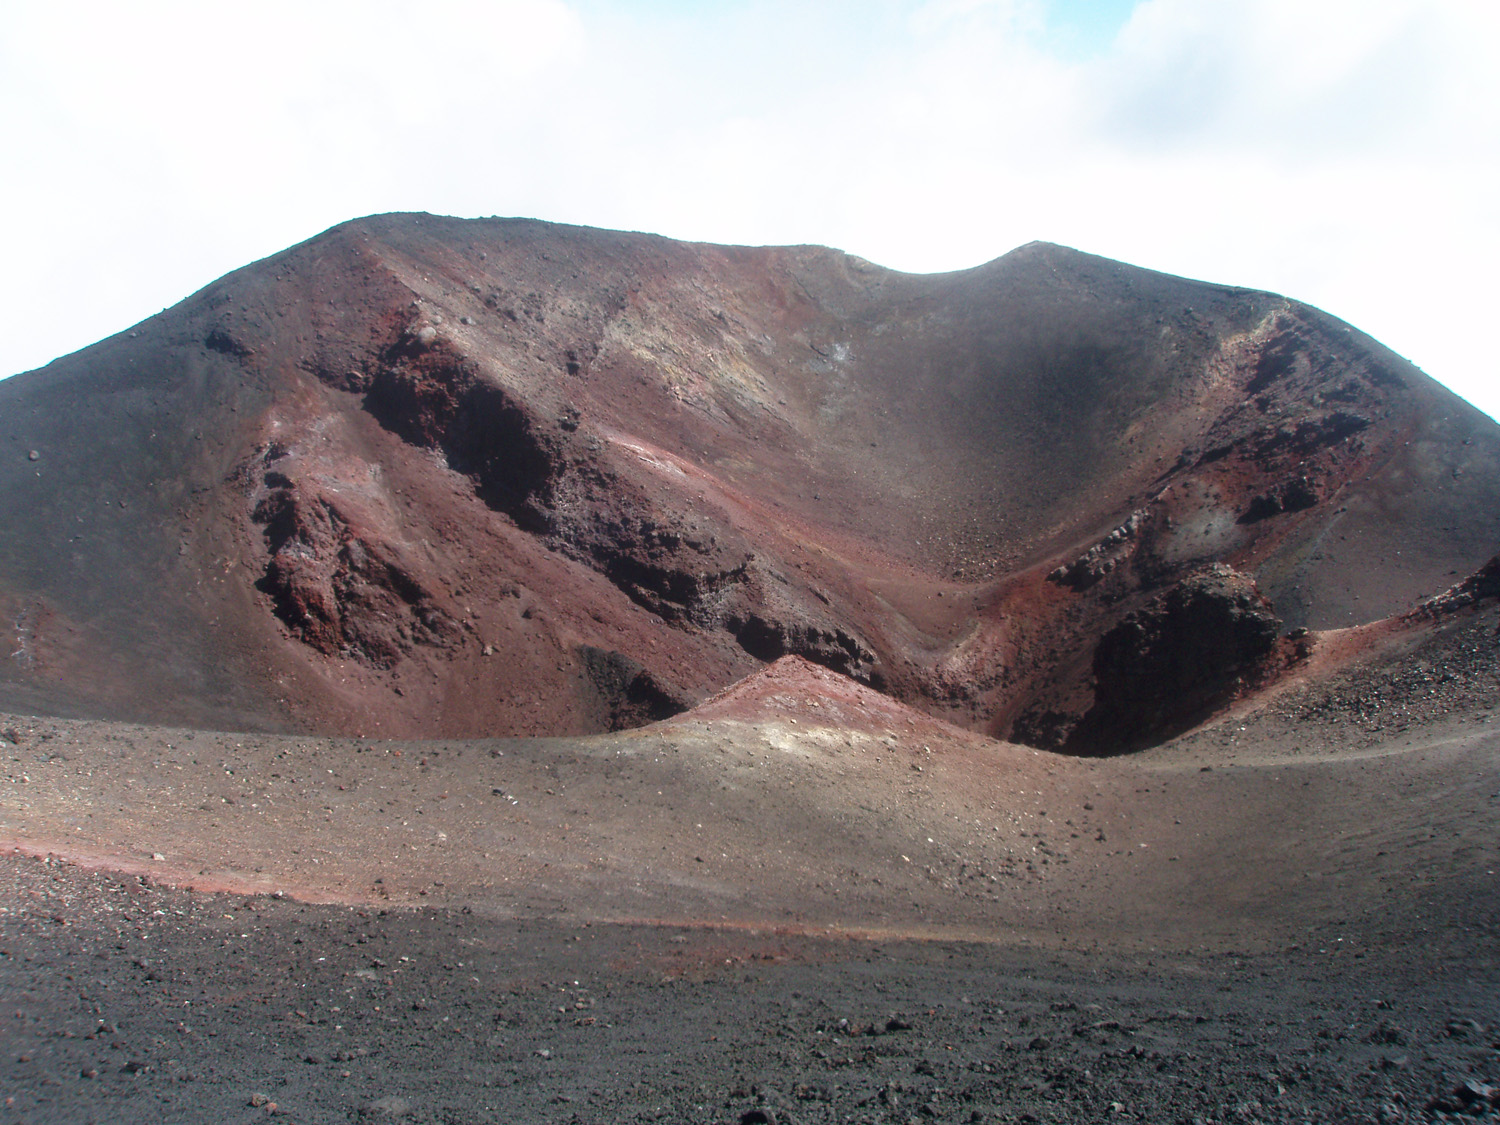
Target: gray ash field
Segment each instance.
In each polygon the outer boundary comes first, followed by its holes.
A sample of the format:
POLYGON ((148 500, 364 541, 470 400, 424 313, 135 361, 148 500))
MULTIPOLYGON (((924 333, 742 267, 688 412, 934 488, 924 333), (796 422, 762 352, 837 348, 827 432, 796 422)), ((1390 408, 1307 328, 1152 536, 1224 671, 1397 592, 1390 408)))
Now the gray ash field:
POLYGON ((1483 1082, 1500 1060, 1495 961, 1471 956, 1496 919, 1470 910, 1398 952, 1356 926, 1330 926, 1286 950, 1064 951, 991 944, 835 939, 780 933, 506 921, 463 910, 389 910, 302 905, 286 900, 190 894, 31 860, 9 862, 4 946, 6 1119, 31 1122, 362 1121, 1004 1122, 1009 1121, 1395 1121, 1482 1117, 1483 1082))
POLYGON ((1500 896, 1494 895, 1500 744, 1486 720, 1499 695, 1493 665, 1472 658, 1496 641, 1492 610, 1407 647, 1381 648, 1141 755, 1099 763, 1020 749, 986 783, 999 843, 920 836, 983 777, 963 758, 986 744, 913 717, 853 686, 834 697, 827 673, 783 665, 680 724, 581 741, 360 744, 13 718, 5 826, 18 847, 5 860, 0 971, 8 1119, 25 1122, 255 1120, 851 1122, 1300 1121, 1477 1121, 1500 1063, 1500 896), (288 765, 332 778, 305 821, 260 822, 256 781, 288 765), (837 711, 839 743, 858 734, 864 705, 896 770, 856 784, 809 716, 837 711), (488 798, 529 807, 528 830, 466 840, 458 778, 477 776, 488 798), (722 815, 743 857, 704 876, 705 816, 722 815), (211 821, 190 772, 171 763, 184 746, 217 777, 211 821), (736 805, 723 761, 729 745, 758 760, 736 805), (93 812, 64 800, 53 771, 90 776, 93 812), (612 800, 585 837, 568 830, 581 802, 612 800), (915 839, 930 851, 884 859, 871 843, 915 839), (590 789, 590 756, 608 764, 607 791, 590 789), (716 767, 710 785, 680 760, 698 754, 716 767), (399 838, 412 821, 429 819, 420 850, 399 838), (379 801, 333 805, 370 785, 379 801), (431 843, 443 834, 463 841, 456 856, 431 843), (1452 660, 1447 678, 1411 671, 1452 660), (599 867, 600 834, 620 840, 599 867), (625 738, 638 761, 618 765, 625 738))

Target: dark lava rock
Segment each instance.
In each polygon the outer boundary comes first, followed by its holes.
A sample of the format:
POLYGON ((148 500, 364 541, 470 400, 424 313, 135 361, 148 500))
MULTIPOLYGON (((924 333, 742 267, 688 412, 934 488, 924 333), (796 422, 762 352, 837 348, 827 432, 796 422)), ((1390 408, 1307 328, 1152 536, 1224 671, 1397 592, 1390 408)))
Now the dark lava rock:
POLYGON ((1317 504, 1319 496, 1315 483, 1306 476, 1299 476, 1291 480, 1281 483, 1252 500, 1239 522, 1243 524, 1253 523, 1276 515, 1306 510, 1317 504))
POLYGON ((1459 1039, 1480 1038, 1484 1035, 1484 1026, 1472 1019, 1456 1019, 1449 1021, 1445 1028, 1445 1033, 1451 1038, 1459 1039))
POLYGON ((1500 1089, 1485 1082, 1471 1079, 1466 1081, 1456 1089, 1455 1094, 1460 1101, 1467 1105, 1479 1103, 1494 1104, 1500 1100, 1500 1089))
POLYGON ((1406 1045, 1410 1042, 1408 1033, 1387 1020, 1382 1020, 1380 1024, 1366 1036, 1368 1042, 1381 1045, 1406 1045))
POLYGON ((1068 750, 1106 753, 1136 748, 1182 731, 1228 700, 1275 653, 1283 624, 1252 578, 1218 562, 1176 584, 1147 608, 1130 614, 1101 638, 1092 661, 1096 680, 1095 703, 1069 740, 1068 750))

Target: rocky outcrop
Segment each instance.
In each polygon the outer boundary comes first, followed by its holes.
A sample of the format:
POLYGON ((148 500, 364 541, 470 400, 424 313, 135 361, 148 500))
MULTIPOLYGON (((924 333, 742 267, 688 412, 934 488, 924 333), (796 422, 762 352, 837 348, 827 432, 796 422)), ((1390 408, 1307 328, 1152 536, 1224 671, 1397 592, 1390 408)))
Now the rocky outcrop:
POLYGON ((702 520, 682 519, 654 510, 645 498, 633 494, 625 483, 595 470, 597 479, 580 481, 581 500, 558 520, 554 541, 565 551, 588 562, 635 603, 673 624, 715 627, 727 591, 745 582, 752 554, 749 546, 727 528, 706 526, 702 520))
POLYGON ((741 648, 755 658, 768 663, 790 656, 796 656, 841 673, 853 679, 878 686, 883 681, 876 668, 876 656, 867 645, 844 629, 784 616, 774 616, 764 611, 749 611, 729 617, 726 623, 741 648))
MULTIPOLYGON (((343 656, 377 668, 389 669, 417 645, 447 650, 462 643, 462 629, 379 537, 363 535, 331 496, 307 492, 273 468, 264 473, 265 492, 253 510, 253 519, 263 527, 269 558, 258 587, 271 597, 274 611, 292 634, 322 654, 343 656)), ((274 462, 276 449, 266 451, 274 462)))
POLYGON ((1477 571, 1442 593, 1428 600, 1407 615, 1407 619, 1438 618, 1484 601, 1500 598, 1500 555, 1496 555, 1477 571))
POLYGON ((415 445, 442 451, 451 468, 473 479, 476 493, 489 507, 506 514, 520 526, 538 532, 549 529, 551 491, 562 468, 558 444, 525 405, 438 338, 431 324, 404 333, 399 344, 387 350, 368 385, 363 405, 383 426, 415 445))
POLYGON ((1145 608, 1131 613, 1102 637, 1094 652, 1095 704, 1066 740, 1068 748, 1084 752, 1105 753, 1134 748, 1184 730, 1230 699, 1269 662, 1278 649, 1282 623, 1251 577, 1222 564, 1215 564, 1181 581, 1145 608))
POLYGON ((1126 521, 1114 529, 1097 544, 1072 562, 1059 567, 1048 574, 1049 581, 1081 591, 1088 589, 1097 584, 1129 558, 1139 534, 1149 515, 1145 508, 1132 513, 1126 521))

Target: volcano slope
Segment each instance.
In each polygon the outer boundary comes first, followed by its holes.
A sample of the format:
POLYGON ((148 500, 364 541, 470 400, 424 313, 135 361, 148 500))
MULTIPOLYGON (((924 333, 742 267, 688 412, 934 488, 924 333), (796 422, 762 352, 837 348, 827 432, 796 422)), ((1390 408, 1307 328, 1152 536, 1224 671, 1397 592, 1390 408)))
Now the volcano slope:
POLYGON ((905 277, 825 249, 730 249, 532 223, 393 216, 353 223, 223 280, 133 331, 0 386, 4 439, 0 595, 16 639, 0 680, 0 835, 7 843, 0 911, 0 1069, 15 1120, 662 1120, 709 1121, 1418 1120, 1485 1113, 1496 1066, 1496 649, 1496 427, 1369 339, 1294 301, 1165 277, 1040 244, 959 275, 905 277))
POLYGON ((1403 612, 1491 557, 1500 513, 1498 427, 1374 342, 1315 310, 1272 295, 1184 281, 1039 243, 955 275, 902 276, 832 250, 717 247, 530 222, 399 215, 356 221, 229 276, 123 335, 1 384, 0 605, 16 640, 0 674, 0 700, 14 709, 214 727, 410 737, 595 733, 668 717, 781 655, 800 655, 969 729, 1085 751, 1111 750, 1118 734, 1147 741, 1196 721, 1280 656, 1257 644, 1180 695, 1180 707, 1107 705, 1109 736, 1090 723, 1100 638, 1214 562, 1251 577, 1286 629, 1349 627, 1403 612))

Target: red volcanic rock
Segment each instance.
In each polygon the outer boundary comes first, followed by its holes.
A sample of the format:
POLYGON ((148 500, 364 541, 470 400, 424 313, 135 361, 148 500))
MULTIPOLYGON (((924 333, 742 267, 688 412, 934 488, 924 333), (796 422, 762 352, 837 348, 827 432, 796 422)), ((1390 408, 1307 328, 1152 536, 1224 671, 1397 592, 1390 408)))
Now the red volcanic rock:
POLYGON ((1092 655, 1104 635, 1190 574, 1219 561, 1253 577, 1289 627, 1334 628, 1396 615, 1492 555, 1500 513, 1500 429, 1396 356, 1323 313, 1277 296, 1171 278, 1040 243, 971 270, 932 276, 901 275, 830 249, 722 247, 531 222, 397 215, 358 220, 233 274, 132 330, 0 386, 0 608, 17 639, 0 673, 0 703, 12 708, 224 727, 397 735, 578 734, 660 720, 783 656, 801 656, 960 727, 1047 742, 1060 736, 1037 716, 1081 716, 1095 706, 1092 655))

